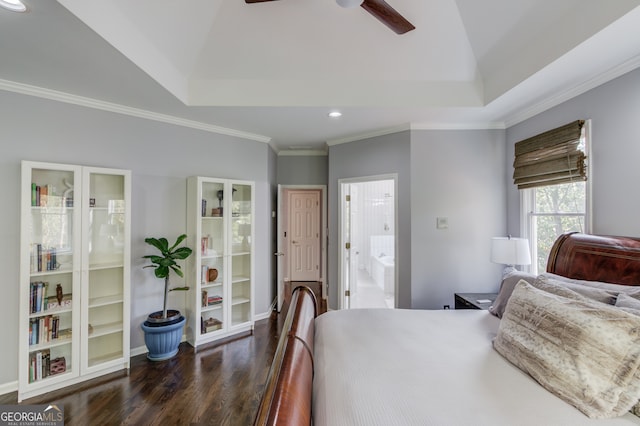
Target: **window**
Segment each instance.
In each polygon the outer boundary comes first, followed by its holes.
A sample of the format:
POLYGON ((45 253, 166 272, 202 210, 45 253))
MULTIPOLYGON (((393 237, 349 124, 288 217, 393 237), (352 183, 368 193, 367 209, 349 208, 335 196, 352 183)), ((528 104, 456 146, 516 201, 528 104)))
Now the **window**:
MULTIPOLYGON (((536 275, 545 271, 550 250, 557 237, 563 233, 574 231, 581 232, 590 232, 590 225, 588 217, 590 202, 588 194, 590 193, 590 180, 586 179, 586 172, 584 176, 566 182, 547 185, 539 184, 521 188, 521 236, 529 239, 532 259, 530 272, 536 275)), ((589 121, 586 121, 581 130, 577 148, 586 156, 585 167, 588 171, 589 149, 589 121)))
POLYGON ((537 274, 545 271, 549 253, 554 242, 561 233, 575 231, 588 233, 586 217, 586 190, 587 182, 578 182, 545 186, 522 190, 521 196, 523 200, 523 206, 528 206, 524 211, 525 235, 529 240, 532 259, 531 272, 537 274))

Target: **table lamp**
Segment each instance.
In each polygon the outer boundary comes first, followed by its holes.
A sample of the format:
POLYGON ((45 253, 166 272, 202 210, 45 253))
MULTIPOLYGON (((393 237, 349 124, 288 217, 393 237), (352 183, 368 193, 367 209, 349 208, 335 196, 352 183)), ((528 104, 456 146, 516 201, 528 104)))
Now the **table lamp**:
POLYGON ((531 258, 528 239, 522 238, 514 238, 510 236, 508 237, 493 237, 491 247, 491 260, 493 263, 504 264, 506 266, 503 272, 503 277, 516 270, 514 265, 529 265, 531 262, 531 258))

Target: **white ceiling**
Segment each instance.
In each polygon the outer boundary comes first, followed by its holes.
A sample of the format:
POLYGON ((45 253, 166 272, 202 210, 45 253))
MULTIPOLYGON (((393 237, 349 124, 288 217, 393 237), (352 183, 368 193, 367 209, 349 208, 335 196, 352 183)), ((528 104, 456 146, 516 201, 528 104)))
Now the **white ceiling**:
POLYGON ((640 0, 386 0, 417 27, 405 35, 396 35, 361 8, 342 9, 332 0, 284 0, 253 4, 238 0, 24 0, 30 11, 22 14, 0 10, 0 88, 267 142, 281 153, 291 149, 324 150, 327 145, 408 128, 504 128, 640 65, 640 0), (343 112, 343 117, 331 120, 326 114, 334 108, 343 112))

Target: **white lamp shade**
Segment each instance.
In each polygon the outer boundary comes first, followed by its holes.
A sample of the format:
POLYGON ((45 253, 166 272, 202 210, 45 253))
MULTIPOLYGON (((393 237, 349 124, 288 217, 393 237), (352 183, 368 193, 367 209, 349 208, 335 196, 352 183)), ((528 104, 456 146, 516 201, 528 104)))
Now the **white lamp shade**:
POLYGON ((531 262, 531 258, 528 239, 507 237, 492 237, 491 252, 491 261, 495 263, 509 265, 529 265, 531 262))
POLYGON ((363 2, 365 0, 336 0, 337 4, 342 7, 345 8, 354 8, 360 6, 363 2))

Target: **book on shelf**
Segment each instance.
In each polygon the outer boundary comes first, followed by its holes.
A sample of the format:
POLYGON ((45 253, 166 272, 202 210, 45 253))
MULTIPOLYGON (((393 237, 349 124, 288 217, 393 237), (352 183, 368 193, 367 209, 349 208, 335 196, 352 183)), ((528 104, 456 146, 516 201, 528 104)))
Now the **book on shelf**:
POLYGON ((202 307, 206 307, 208 303, 208 293, 206 290, 202 290, 202 294, 201 305, 202 307))
POLYGON ((208 306, 217 305, 221 304, 223 299, 222 296, 218 295, 212 295, 207 298, 207 304, 208 306))
POLYGON ((29 382, 37 381, 47 377, 51 375, 51 367, 50 352, 47 348, 43 350, 30 354, 29 373, 29 382))
POLYGON ((208 281, 208 275, 209 267, 206 265, 202 265, 201 270, 201 283, 204 284, 208 281))
POLYGON ((29 345, 35 345, 50 342, 61 337, 62 330, 59 329, 60 325, 60 317, 50 315, 31 319, 30 318, 29 327, 29 345))
POLYGON ((57 270, 59 267, 57 260, 57 248, 48 248, 41 246, 43 245, 38 243, 31 245, 30 266, 31 272, 37 272, 57 270))
POLYGON ((209 318, 205 320, 201 318, 202 320, 201 325, 202 329, 202 333, 207 333, 222 328, 222 323, 219 319, 210 317, 211 318, 209 318))
POLYGON ((46 296, 49 285, 49 282, 36 281, 38 282, 30 282, 30 313, 36 313, 41 312, 47 309, 46 302, 47 297, 46 296))
POLYGON ((60 308, 70 308, 72 304, 72 294, 63 294, 63 299, 59 302, 56 296, 47 296, 50 282, 36 281, 30 283, 30 302, 29 310, 31 314, 36 313, 45 312, 49 310, 60 308))
POLYGON ((62 196, 57 195, 56 187, 50 184, 43 185, 39 185, 35 183, 31 183, 31 206, 44 207, 49 206, 54 207, 58 207, 63 206, 62 196))

